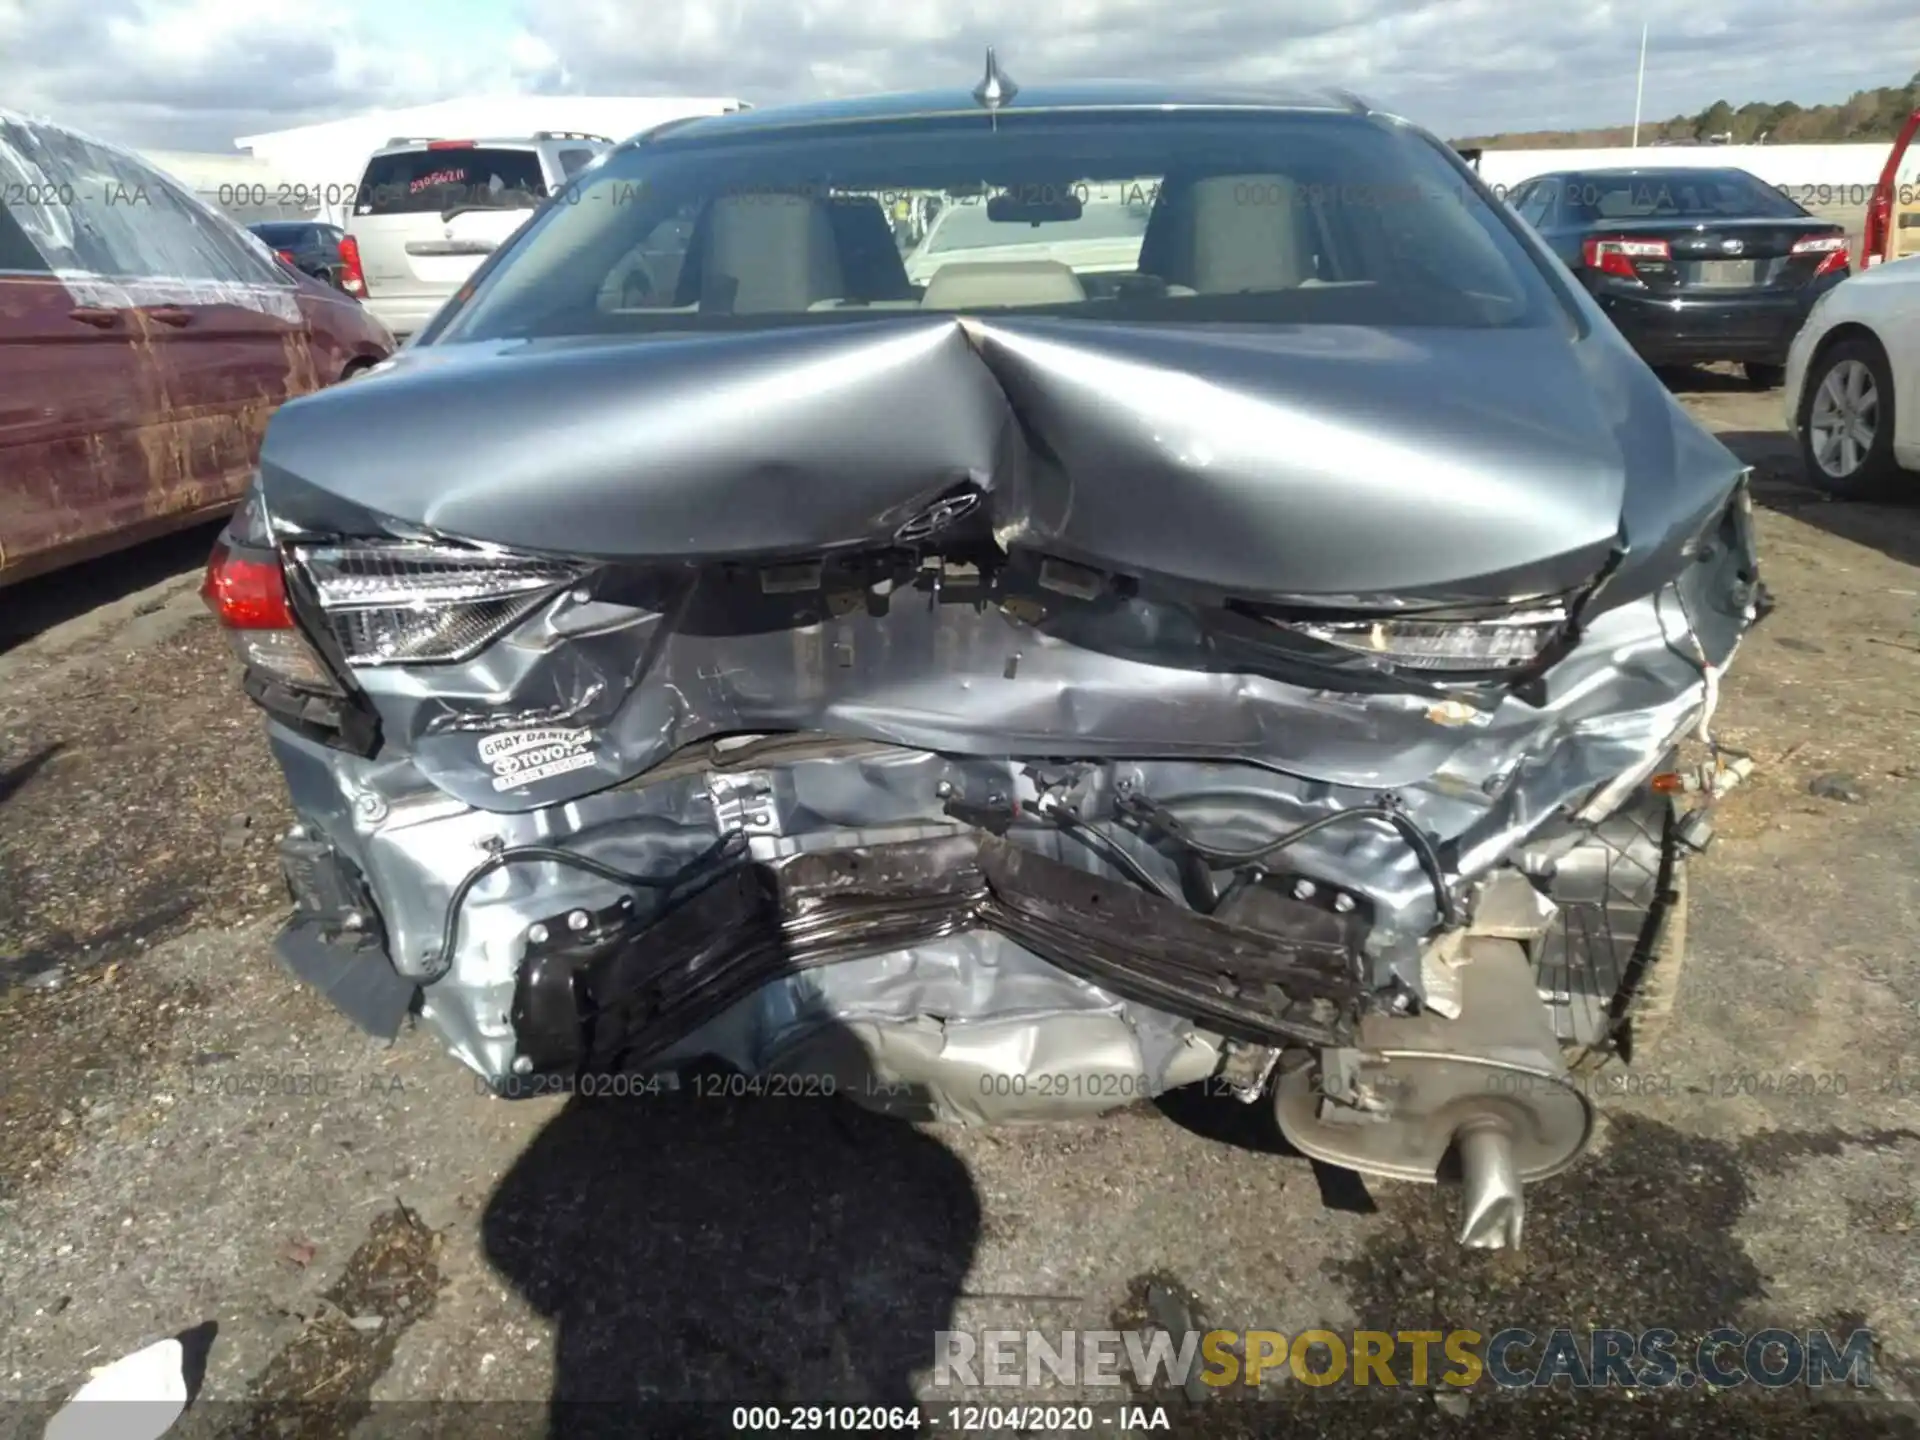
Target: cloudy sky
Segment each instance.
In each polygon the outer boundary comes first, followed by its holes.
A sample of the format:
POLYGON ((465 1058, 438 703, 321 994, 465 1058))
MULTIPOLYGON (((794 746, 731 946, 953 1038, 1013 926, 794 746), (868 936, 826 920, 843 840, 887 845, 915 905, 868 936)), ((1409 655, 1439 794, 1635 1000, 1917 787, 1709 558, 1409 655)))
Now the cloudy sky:
POLYGON ((1653 19, 1645 111, 1650 119, 1699 110, 1717 98, 1836 102, 1855 89, 1903 82, 1920 67, 1920 4, 1912 0, 1690 0, 1678 5, 1499 0, 892 0, 340 0, 244 6, 233 0, 0 0, 0 104, 56 117, 125 143, 154 148, 228 149, 233 137, 394 105, 500 91, 734 94, 764 105, 783 99, 975 80, 984 44, 994 42, 1015 78, 1152 77, 1343 84, 1450 135, 1629 121, 1642 16, 1653 19))

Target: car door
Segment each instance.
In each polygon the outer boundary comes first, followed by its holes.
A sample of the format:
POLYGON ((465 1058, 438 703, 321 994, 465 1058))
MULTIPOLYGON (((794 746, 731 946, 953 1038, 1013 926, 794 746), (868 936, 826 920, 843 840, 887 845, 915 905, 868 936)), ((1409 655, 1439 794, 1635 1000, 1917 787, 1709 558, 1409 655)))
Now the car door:
POLYGON ((1894 262, 1901 276, 1901 284, 1881 283, 1878 292, 1885 313, 1872 317, 1874 329, 1886 351, 1893 378, 1895 394, 1894 410, 1896 459, 1909 468, 1920 468, 1920 256, 1911 256, 1894 262))
POLYGON ((103 302, 79 266, 72 188, 58 167, 58 144, 49 144, 49 128, 10 121, 0 127, 0 265, 0 585, 139 537, 166 511, 180 479, 167 434, 168 419, 156 368, 148 363, 143 320, 136 310, 103 302))
POLYGON ((108 283, 142 318, 168 415, 169 435, 181 470, 174 503, 180 513, 210 510, 239 498, 251 474, 268 419, 281 402, 316 388, 306 316, 298 302, 296 278, 276 262, 266 247, 133 156, 106 146, 83 142, 78 164, 89 173, 76 177, 80 200, 111 267, 108 283))

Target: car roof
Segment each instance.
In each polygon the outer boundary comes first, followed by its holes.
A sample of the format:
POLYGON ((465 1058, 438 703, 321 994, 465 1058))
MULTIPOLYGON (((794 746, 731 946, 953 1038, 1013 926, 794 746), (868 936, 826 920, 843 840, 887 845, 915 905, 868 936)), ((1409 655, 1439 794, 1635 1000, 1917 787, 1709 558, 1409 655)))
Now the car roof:
POLYGON ((1737 174, 1758 179, 1752 173, 1737 166, 1727 165, 1681 165, 1675 166, 1625 167, 1583 167, 1551 173, 1560 174, 1572 174, 1596 178, 1623 179, 1650 177, 1667 177, 1691 175, 1737 174))
MULTIPOLYGON (((996 108, 999 114, 1127 110, 1224 110, 1274 112, 1305 111, 1367 113, 1372 108, 1357 97, 1337 90, 1173 86, 1137 81, 1090 81, 1017 88, 1013 98, 996 108)), ((759 108, 669 122, 648 133, 674 141, 757 135, 769 132, 843 124, 898 121, 990 113, 969 90, 955 88, 897 92, 759 108)))
POLYGON ((409 138, 390 141, 374 151, 374 155, 421 152, 436 144, 453 143, 461 148, 509 147, 534 148, 544 145, 567 145, 572 147, 615 144, 609 137, 556 131, 535 134, 531 133, 512 136, 480 137, 457 135, 409 138))

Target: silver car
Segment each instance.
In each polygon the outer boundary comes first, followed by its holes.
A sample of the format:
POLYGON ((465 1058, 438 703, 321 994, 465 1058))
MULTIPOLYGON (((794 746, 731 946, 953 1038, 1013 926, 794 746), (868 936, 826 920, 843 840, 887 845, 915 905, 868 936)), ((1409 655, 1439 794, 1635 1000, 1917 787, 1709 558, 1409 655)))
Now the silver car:
POLYGON ((1622 1058, 1672 999, 1688 852, 1711 833, 1704 800, 1744 771, 1712 734, 1720 675, 1763 608, 1742 463, 1690 419, 1555 259, 1433 135, 1351 99, 1103 85, 1017 92, 996 75, 978 89, 702 118, 620 145, 514 235, 384 373, 278 412, 251 499, 211 561, 207 591, 240 653, 300 819, 281 851, 298 908, 280 940, 286 962, 380 1034, 414 1013, 500 1093, 541 1093, 612 1075, 651 1085, 713 1069, 767 1091, 841 1094, 902 1116, 980 1122, 1084 1117, 1192 1084, 1268 1108, 1300 1151, 1370 1175, 1431 1182, 1458 1157, 1468 1244, 1517 1243, 1524 1185, 1564 1170, 1589 1144, 1594 1117, 1572 1067, 1622 1058), (1151 197, 1128 264, 1019 249, 1124 180, 1151 197), (1007 236, 913 278, 888 213, 902 194, 977 200, 969 225, 1007 236), (1696 736, 1708 761, 1679 769, 1678 746, 1696 736))

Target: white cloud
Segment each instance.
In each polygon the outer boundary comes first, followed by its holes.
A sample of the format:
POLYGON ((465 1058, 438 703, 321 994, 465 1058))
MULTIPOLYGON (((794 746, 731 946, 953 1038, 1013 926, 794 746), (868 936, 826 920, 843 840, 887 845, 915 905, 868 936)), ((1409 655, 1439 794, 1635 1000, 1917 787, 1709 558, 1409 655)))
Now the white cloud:
MULTIPOLYGON (((240 8, 227 0, 0 0, 0 98, 136 144, 223 149, 235 135, 453 95, 504 91, 739 94, 758 103, 867 90, 971 85, 987 43, 997 44, 1006 68, 1025 83, 1097 76, 1348 85, 1447 134, 1619 122, 1631 118, 1641 6, 1615 2, 1553 7, 1531 0, 1000 0, 917 0, 891 8, 865 0, 648 0, 335 0, 331 4, 240 8)), ((1909 0, 1694 0, 1654 23, 1645 106, 1650 119, 1698 111, 1716 98, 1836 101, 1858 88, 1903 82, 1920 61, 1920 9, 1909 0)))

